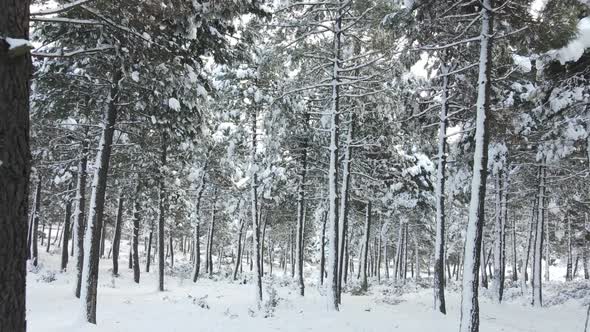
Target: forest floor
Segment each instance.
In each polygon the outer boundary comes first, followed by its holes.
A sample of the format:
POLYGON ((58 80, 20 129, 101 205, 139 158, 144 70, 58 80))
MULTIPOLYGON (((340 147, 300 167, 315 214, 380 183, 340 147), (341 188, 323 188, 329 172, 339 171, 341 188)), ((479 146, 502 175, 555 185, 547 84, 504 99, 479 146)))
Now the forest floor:
MULTIPOLYGON (((196 284, 186 277, 190 275, 188 264, 178 263, 173 275, 166 275, 166 292, 156 292, 157 273, 145 273, 143 264, 140 284, 134 284, 132 270, 127 269, 127 257, 121 257, 119 278, 111 277, 111 260, 101 260, 98 295, 97 326, 83 323, 79 315, 80 301, 74 297, 75 273, 71 270, 65 273, 59 272, 59 255, 42 254, 38 270, 29 272, 27 282, 27 316, 29 331, 36 332, 102 331, 106 332, 125 331, 159 332, 182 331, 323 331, 434 331, 441 332, 458 331, 460 297, 459 286, 452 284, 447 289, 447 316, 432 311, 432 290, 410 281, 404 285, 384 284, 371 287, 367 294, 354 296, 349 293, 344 294, 340 312, 327 312, 325 298, 314 284, 318 278, 310 276, 305 297, 300 297, 290 279, 279 276, 265 279, 265 304, 262 310, 255 310, 255 290, 252 283, 233 282, 221 277, 201 278, 196 284)), ((482 332, 502 331, 569 332, 583 331, 587 305, 590 300, 590 283, 581 280, 568 283, 551 281, 544 290, 545 308, 532 308, 528 303, 528 297, 521 297, 519 288, 507 288, 505 301, 501 304, 494 303, 485 290, 480 298, 482 332)))

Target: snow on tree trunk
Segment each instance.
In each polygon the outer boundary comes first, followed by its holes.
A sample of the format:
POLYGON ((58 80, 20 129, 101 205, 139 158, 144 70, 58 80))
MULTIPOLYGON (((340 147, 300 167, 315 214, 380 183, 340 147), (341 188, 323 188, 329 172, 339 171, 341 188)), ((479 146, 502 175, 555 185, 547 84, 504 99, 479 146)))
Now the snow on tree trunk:
POLYGON ((545 215, 544 211, 545 203, 545 180, 546 172, 544 166, 540 166, 539 173, 539 184, 538 201, 537 208, 538 206, 537 218, 534 233, 535 234, 533 244, 533 268, 531 285, 532 283, 532 305, 538 307, 542 306, 542 279, 541 275, 542 269, 542 258, 543 254, 542 252, 544 236, 544 221, 545 215))
POLYGON ((338 280, 338 239, 339 233, 338 226, 338 194, 337 190, 338 180, 338 150, 340 102, 340 76, 341 58, 342 18, 343 14, 342 9, 344 5, 343 0, 338 0, 338 11, 336 15, 333 32, 334 36, 332 72, 331 92, 330 123, 329 167, 328 172, 328 204, 329 208, 328 212, 329 236, 329 250, 327 272, 328 272, 327 283, 327 304, 329 310, 339 310, 338 289, 337 290, 338 280))
POLYGON ((448 75, 449 68, 445 65, 441 65, 441 72, 443 79, 443 84, 441 94, 441 105, 439 119, 439 126, 438 149, 437 182, 435 187, 436 223, 436 227, 434 261, 434 277, 433 281, 434 295, 434 308, 444 314, 446 314, 446 308, 444 290, 444 278, 445 236, 445 209, 444 211, 445 187, 446 147, 446 130, 448 121, 447 117, 448 111, 448 75))
POLYGON ((354 129, 355 118, 354 113, 351 113, 349 127, 346 136, 346 146, 344 150, 344 158, 342 162, 342 181, 340 193, 339 207, 339 211, 338 215, 339 219, 339 249, 338 274, 339 276, 337 285, 338 291, 338 300, 341 304, 341 300, 343 273, 345 241, 347 236, 348 228, 348 204, 349 206, 348 198, 350 182, 350 174, 351 160, 352 146, 354 134, 354 129))
POLYGON ((471 195, 469 209, 467 230, 465 236, 464 267, 462 285, 460 332, 479 332, 479 306, 478 297, 480 254, 482 240, 487 172, 488 136, 488 116, 490 108, 491 73, 492 60, 491 55, 493 40, 493 21, 492 0, 482 0, 482 27, 480 37, 480 50, 478 84, 478 94, 476 108, 475 146, 473 168, 473 176, 471 184, 471 195))
POLYGON ((112 250, 113 270, 112 272, 113 276, 118 276, 118 263, 120 248, 121 231, 123 220, 122 216, 123 212, 123 206, 124 200, 122 196, 122 191, 119 195, 119 198, 117 206, 117 213, 114 234, 112 246, 112 250))
POLYGON ((251 154, 250 179, 251 189, 250 195, 251 203, 251 214, 253 230, 252 253, 252 259, 255 263, 256 295, 256 304, 259 310, 261 309, 262 303, 262 279, 260 261, 260 233, 258 213, 257 192, 258 187, 257 172, 257 160, 256 156, 257 152, 257 112, 252 109, 251 114, 252 147, 251 154))
POLYGON ((96 324, 97 289, 99 266, 100 245, 103 223, 103 218, 107 179, 116 120, 118 108, 117 104, 119 91, 119 86, 122 75, 121 70, 117 68, 114 74, 109 98, 109 102, 103 123, 102 133, 95 161, 89 212, 84 244, 84 267, 82 273, 82 283, 81 290, 82 312, 84 319, 91 323, 96 324))
MULTIPOLYGON (((70 222, 72 214, 72 200, 69 194, 66 198, 65 214, 64 218, 63 235, 63 241, 61 251, 62 249, 61 266, 61 271, 65 271, 67 267, 69 257, 68 252, 68 241, 70 237, 70 222)), ((71 183, 68 187, 68 191, 72 191, 72 186, 71 183)))
POLYGON ((76 197, 76 209, 74 213, 75 219, 74 223, 75 231, 75 242, 76 242, 74 255, 76 259, 76 279, 75 296, 80 298, 81 294, 82 275, 84 258, 84 234, 86 226, 85 221, 86 188, 87 170, 88 142, 85 138, 82 142, 81 154, 78 166, 76 197))

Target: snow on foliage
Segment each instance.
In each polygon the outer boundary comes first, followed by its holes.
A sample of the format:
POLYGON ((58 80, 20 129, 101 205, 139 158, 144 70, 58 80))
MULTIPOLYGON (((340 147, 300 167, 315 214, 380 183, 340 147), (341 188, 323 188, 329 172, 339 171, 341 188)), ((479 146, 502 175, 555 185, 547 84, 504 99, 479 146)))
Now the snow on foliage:
POLYGON ((173 110, 178 111, 180 110, 180 103, 177 99, 172 97, 173 98, 169 98, 168 102, 168 106, 173 110))

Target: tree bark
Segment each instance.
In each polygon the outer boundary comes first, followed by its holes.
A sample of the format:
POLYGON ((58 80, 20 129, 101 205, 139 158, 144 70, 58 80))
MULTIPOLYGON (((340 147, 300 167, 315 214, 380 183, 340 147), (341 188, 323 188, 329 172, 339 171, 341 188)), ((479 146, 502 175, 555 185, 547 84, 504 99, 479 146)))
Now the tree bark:
MULTIPOLYGON (((158 291, 164 291, 165 255, 165 245, 164 241, 165 223, 165 215, 167 212, 165 177, 164 171, 161 173, 159 183, 159 204, 158 227, 158 291)), ((160 160, 162 168, 166 167, 167 151, 167 141, 166 134, 163 134, 162 139, 162 152, 160 160)))
POLYGON ((151 259, 151 252, 153 237, 154 229, 153 220, 150 224, 150 230, 148 240, 146 256, 146 272, 148 272, 149 274, 151 259))
POLYGON ((241 242, 242 244, 243 233, 245 222, 244 220, 241 220, 239 229, 237 245, 237 255, 236 253, 237 258, 235 262, 235 265, 233 273, 233 280, 237 280, 237 277, 240 265, 241 265, 242 249, 241 242))
POLYGON ((490 110, 491 77, 493 34, 493 0, 482 0, 482 26, 481 30, 478 87, 478 94, 476 106, 475 153, 474 151, 473 174, 471 186, 471 194, 465 245, 461 308, 460 332, 479 332, 479 304, 478 297, 480 254, 483 230, 487 172, 487 161, 489 134, 488 129, 488 117, 490 110))
POLYGON ((31 258, 33 266, 38 266, 38 229, 40 216, 41 202, 41 177, 38 178, 36 191, 35 198, 35 207, 33 219, 33 226, 31 248, 31 258))
MULTIPOLYGON (((66 203, 64 220, 63 233, 63 242, 61 250, 62 250, 61 263, 61 271, 65 271, 67 267, 69 257, 68 252, 68 241, 70 237, 70 222, 72 214, 72 198, 68 195, 66 198, 66 203)), ((71 183, 68 187, 69 192, 72 188, 71 183)))
POLYGON ((103 218, 107 179, 116 120, 118 108, 117 104, 118 100, 119 88, 120 81, 122 77, 122 73, 120 68, 115 68, 115 70, 111 84, 110 97, 103 124, 102 133, 96 157, 95 168, 95 172, 93 178, 88 221, 85 235, 84 266, 82 273, 82 285, 81 294, 83 315, 88 322, 96 324, 96 314, 97 292, 100 244, 103 222, 103 218))
POLYGON ((84 235, 86 226, 85 223, 86 188, 87 172, 88 142, 85 138, 82 142, 81 153, 78 166, 76 204, 74 227, 75 227, 75 242, 76 242, 74 255, 76 258, 76 279, 75 296, 80 299, 81 293, 82 276, 84 257, 84 235))
POLYGON ((362 270, 361 290, 366 292, 368 288, 367 273, 368 254, 370 234, 371 220, 371 202, 369 201, 366 205, 365 223, 364 236, 364 240, 362 258, 362 265, 361 272, 362 270))
POLYGON ((120 193, 118 203, 116 221, 113 240, 112 247, 113 270, 112 272, 113 276, 118 276, 118 263, 120 244, 122 223, 123 221, 123 205, 124 201, 122 193, 120 193))
POLYGON ((325 246, 326 242, 325 238, 326 232, 326 212, 322 212, 322 230, 320 254, 320 284, 322 285, 324 284, 325 264, 325 246))
MULTIPOLYGON (((133 214, 133 243, 132 241, 133 265, 134 279, 135 283, 139 283, 140 279, 139 254, 138 248, 139 244, 140 213, 141 208, 140 201, 140 185, 138 182, 134 199, 133 214)), ((120 199, 120 205, 122 204, 120 199)))
POLYGON ((539 185, 538 204, 537 221, 535 227, 533 265, 532 290, 532 305, 538 307, 542 306, 542 280, 541 275, 542 265, 542 252, 544 236, 545 206, 545 183, 546 171, 544 166, 540 166, 539 175, 539 185))
POLYGON ((0 294, 0 330, 10 332, 26 332, 26 264, 28 248, 27 244, 29 180, 31 166, 29 140, 29 99, 31 68, 31 62, 29 53, 17 55, 10 54, 7 43, 1 38, 8 37, 28 40, 29 32, 29 0, 21 1, 0 1, 0 58, 0 224, 3 228, 0 232, 0 294))
POLYGON ((354 113, 351 113, 350 118, 350 122, 346 138, 346 147, 344 150, 344 158, 342 162, 342 180, 339 204, 339 211, 338 215, 339 219, 339 247, 338 274, 339 276, 337 286, 339 304, 341 300, 343 273, 345 240, 347 236, 348 228, 348 200, 350 181, 350 173, 352 148, 354 133, 354 127, 355 117, 354 113))
POLYGON ((503 264, 504 262, 504 241, 505 223, 503 219, 503 212, 502 201, 504 186, 502 170, 498 170, 498 174, 495 174, 495 185, 496 189, 495 198, 495 230, 494 253, 493 268, 494 266, 493 283, 493 294, 495 299, 499 304, 502 300, 504 276, 503 274, 504 270, 503 264))
POLYGON ((308 136, 309 113, 304 113, 304 124, 305 124, 303 141, 301 147, 301 163, 299 175, 299 180, 297 192, 297 214, 296 237, 296 268, 297 282, 300 296, 304 296, 304 292, 305 288, 303 274, 303 238, 305 217, 304 213, 305 205, 305 187, 307 164, 308 136))
POLYGON ((261 309, 263 296, 262 291, 262 279, 260 261, 260 233, 258 213, 257 191, 258 187, 257 170, 257 160, 256 156, 257 150, 257 112, 253 109, 251 112, 251 128, 252 142, 250 174, 251 178, 251 215, 253 230, 253 235, 252 256, 256 256, 251 258, 255 263, 256 293, 256 303, 259 310, 261 309))

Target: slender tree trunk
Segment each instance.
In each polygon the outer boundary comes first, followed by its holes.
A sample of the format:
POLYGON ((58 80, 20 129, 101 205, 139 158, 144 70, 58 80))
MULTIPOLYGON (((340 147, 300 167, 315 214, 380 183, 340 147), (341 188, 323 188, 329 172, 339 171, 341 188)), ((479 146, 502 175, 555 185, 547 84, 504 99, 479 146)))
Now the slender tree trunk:
POLYGON ((346 146, 344 150, 344 158, 342 162, 342 180, 339 204, 339 211, 338 215, 339 219, 339 249, 338 274, 339 276, 337 285, 338 299, 339 303, 341 303, 341 299, 343 275, 345 240, 347 236, 348 228, 348 201, 350 177, 350 169, 352 158, 351 156, 354 133, 354 129, 355 118, 354 113, 351 113, 350 118, 350 122, 346 138, 346 146))
POLYGON ((81 155, 79 161, 78 168, 76 196, 76 209, 74 213, 75 217, 74 228, 75 226, 75 239, 76 243, 74 256, 76 257, 76 279, 75 296, 80 299, 81 293, 82 276, 84 257, 84 235, 86 226, 85 221, 86 188, 87 170, 88 142, 85 138, 82 143, 81 155))
POLYGON ((517 263, 516 236, 516 216, 514 212, 513 215, 514 213, 513 219, 512 226, 512 256, 513 260, 512 279, 514 282, 518 281, 517 267, 517 263))
POLYGON ((116 220, 112 246, 113 271, 112 272, 113 276, 118 276, 118 263, 120 244, 122 223, 123 219, 122 217, 123 213, 123 204, 124 200, 120 192, 118 203, 116 220))
POLYGON ((242 243, 244 224, 245 226, 245 221, 241 220, 239 229, 237 245, 237 258, 235 262, 235 265, 233 273, 233 280, 237 280, 237 275, 241 264, 242 248, 241 243, 242 243))
POLYGON ((154 228, 153 219, 150 224, 150 230, 149 234, 147 247, 146 254, 146 272, 149 273, 151 260, 151 251, 153 238, 154 228))
POLYGON ((169 236, 169 243, 170 253, 171 269, 175 268, 174 267, 174 252, 173 237, 171 233, 169 236))
POLYGON ((29 0, 21 1, 0 1, 0 226, 0 330, 10 332, 26 332, 26 280, 28 202, 31 161, 29 142, 29 98, 31 71, 31 58, 28 52, 16 53, 16 49, 10 50, 3 38, 8 37, 29 40, 29 0))
MULTIPOLYGON (((531 218, 530 222, 529 229, 528 241, 525 254, 525 262, 523 266, 523 285, 526 285, 526 281, 528 281, 528 267, 532 249, 533 248, 534 232, 536 228, 538 207, 538 191, 533 201, 533 206, 531 214, 531 218)), ((537 178, 539 178, 539 174, 537 174, 537 178)))
POLYGON ((41 202, 41 177, 38 178, 36 191, 35 198, 35 207, 33 221, 33 226, 31 248, 31 257, 33 265, 36 266, 38 265, 38 233, 39 233, 38 229, 40 216, 41 202))
POLYGON ((480 52, 479 67, 477 108, 476 115, 475 147, 469 211, 464 254, 464 267, 462 285, 460 332, 479 332, 479 304, 478 297, 480 254, 483 230, 487 171, 488 137, 488 116, 490 108, 491 79, 493 32, 493 0, 482 0, 482 28, 480 36, 480 52))
POLYGON ((542 306, 542 279, 541 275, 542 269, 541 265, 542 263, 542 252, 544 236, 545 204, 545 183, 546 171, 544 166, 540 166, 539 175, 539 185, 538 204, 537 221, 535 227, 533 266, 532 288, 533 290, 532 295, 532 305, 538 307, 542 306))
POLYGON ((496 203, 495 214, 495 230, 494 253, 494 257, 493 264, 494 268, 493 281, 493 294, 495 299, 499 304, 502 300, 504 275, 503 277, 503 264, 504 260, 503 256, 504 252, 504 233, 505 231, 504 226, 502 202, 503 192, 504 189, 502 170, 498 170, 498 174, 495 174, 495 184, 496 190, 495 199, 496 203))
POLYGON ((566 281, 570 281, 573 280, 572 265, 573 261, 572 252, 572 237, 571 222, 570 218, 568 214, 566 214, 567 232, 568 236, 567 241, 567 253, 566 274, 566 281))
MULTIPOLYGON (((134 282, 139 284, 140 278, 139 253, 138 246, 139 248, 139 237, 140 217, 141 219, 140 212, 141 208, 140 199, 141 201, 140 192, 140 183, 138 183, 137 186, 134 199, 133 214, 133 240, 132 244, 133 262, 134 282)), ((120 201, 120 205, 122 205, 121 200, 120 201)))
POLYGON ((104 223, 102 229, 100 237, 100 258, 104 258, 105 248, 106 228, 107 223, 104 223))
POLYGON ((297 209, 296 242, 296 267, 297 281, 300 295, 304 297, 304 292, 305 288, 303 274, 303 242, 305 215, 304 217, 305 201, 305 187, 307 164, 308 134, 309 113, 305 113, 304 116, 305 130, 303 140, 301 147, 301 168, 299 174, 299 180, 297 194, 297 209))
MULTIPOLYGON (((157 244, 158 252, 158 291, 164 291, 165 254, 165 218, 167 211, 167 202, 165 182, 165 174, 160 174, 159 185, 159 203, 158 226, 158 246, 157 244)), ((163 134, 162 139, 162 152, 160 161, 162 167, 165 167, 167 163, 167 139, 166 134, 163 134)))
POLYGON ((194 248, 194 257, 193 278, 193 282, 196 282, 198 279, 200 271, 201 258, 200 253, 200 226, 199 222, 195 225, 194 234, 194 242, 193 240, 194 248))
POLYGON ((259 226, 257 194, 258 187, 257 170, 257 160, 256 156, 257 150, 257 112, 253 109, 251 112, 251 131, 252 139, 251 162, 251 168, 250 172, 251 180, 251 212, 253 235, 252 256, 256 256, 251 258, 255 263, 256 296, 256 303, 259 310, 261 309, 263 296, 262 291, 262 280, 260 260, 260 230, 259 226))
POLYGON ((47 244, 46 247, 46 252, 49 253, 50 249, 51 242, 52 228, 52 223, 49 223, 48 238, 47 244))
POLYGON ((370 234, 371 220, 371 202, 369 201, 366 205, 365 225, 364 234, 364 244, 363 248, 364 248, 362 255, 362 273, 361 290, 367 291, 368 287, 367 274, 367 263, 370 234))
MULTIPOLYGON (((61 271, 65 271, 67 267, 69 257, 68 252, 68 241, 70 237, 70 222, 72 214, 72 201, 71 197, 67 196, 66 202, 63 231, 64 232, 63 237, 62 251, 61 262, 61 271)), ((69 192, 72 188, 71 184, 68 187, 69 192)))
POLYGON ((111 85, 109 104, 104 118, 102 134, 99 145, 95 161, 95 172, 93 177, 88 223, 85 234, 84 267, 82 273, 82 287, 81 292, 83 316, 91 323, 96 324, 96 312, 97 292, 100 245, 103 223, 103 218, 107 179, 116 120, 118 110, 117 105, 119 90, 119 85, 122 75, 121 69, 115 68, 114 76, 111 85))
POLYGON ((322 285, 324 284, 325 264, 325 247, 326 241, 325 237, 326 233, 326 218, 327 220, 326 212, 325 212, 323 213, 322 214, 322 232, 320 254, 320 284, 322 285))
POLYGON ((215 188, 213 193, 212 210, 210 226, 209 231, 207 244, 206 271, 209 274, 213 274, 213 260, 212 256, 213 250, 213 243, 215 228, 216 209, 217 193, 217 189, 215 188))

